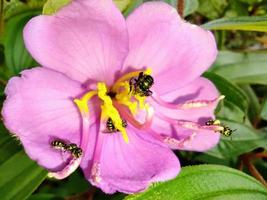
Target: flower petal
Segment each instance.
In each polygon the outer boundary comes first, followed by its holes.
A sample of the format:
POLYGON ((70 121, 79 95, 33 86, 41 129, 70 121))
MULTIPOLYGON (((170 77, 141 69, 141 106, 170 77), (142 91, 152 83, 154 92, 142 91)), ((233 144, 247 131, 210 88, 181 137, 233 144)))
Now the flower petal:
MULTIPOLYGON (((200 77, 186 86, 177 90, 175 90, 164 95, 161 95, 160 98, 168 102, 175 104, 183 104, 187 102, 195 101, 200 100, 207 100, 211 101, 219 97, 218 91, 212 82, 205 78, 200 77)), ((197 122, 204 124, 208 118, 209 119, 214 118, 214 111, 216 107, 218 102, 216 101, 207 106, 197 108, 174 109, 170 109, 164 106, 160 106, 154 101, 150 99, 149 103, 156 108, 156 112, 160 113, 165 114, 169 117, 176 119, 183 120, 187 120, 197 122)))
POLYGON ((199 130, 192 130, 179 127, 174 127, 176 133, 173 132, 172 136, 168 136, 164 135, 163 140, 165 144, 169 145, 170 148, 175 149, 191 151, 203 152, 208 150, 215 146, 219 142, 220 136, 220 134, 216 132, 209 130, 203 130, 205 129, 199 130))
POLYGON ((195 25, 190 24, 182 20, 178 15, 175 9, 167 4, 162 2, 149 2, 143 4, 130 15, 127 19, 127 25, 129 33, 129 54, 124 64, 124 70, 131 68, 136 68, 141 69, 145 67, 149 67, 152 68, 152 74, 155 79, 155 83, 153 88, 157 88, 159 93, 163 94, 182 87, 198 77, 212 64, 216 57, 217 51, 215 40, 211 32, 205 30, 195 25))
POLYGON ((73 98, 82 93, 82 86, 77 82, 72 80, 60 73, 47 69, 41 67, 23 71, 21 77, 14 77, 9 81, 5 92, 7 97, 3 107, 2 114, 5 126, 20 139, 27 153, 32 159, 37 161, 40 165, 50 170, 57 170, 64 166, 69 158, 69 155, 51 147, 51 142, 56 139, 66 140, 73 143, 79 144, 80 136, 80 117, 77 109, 73 102, 73 98))
POLYGON ((34 58, 43 66, 62 72, 73 79, 81 82, 92 81, 104 81, 110 85, 114 78, 116 72, 120 71, 122 64, 124 58, 128 52, 128 38, 125 21, 121 13, 115 6, 111 0, 76 0, 71 3, 52 16, 41 15, 34 18, 27 24, 24 30, 24 36, 26 47, 34 58))
MULTIPOLYGON (((204 151, 211 148, 217 144, 221 135, 211 130, 194 130, 183 127, 176 124, 171 124, 160 116, 163 115, 173 119, 177 121, 189 121, 197 123, 200 125, 205 125, 205 122, 209 119, 214 119, 214 111, 217 105, 217 101, 207 107, 186 109, 171 109, 158 105, 154 101, 150 100, 151 105, 156 108, 155 113, 151 127, 151 129, 167 138, 165 143, 168 144, 173 148, 183 150, 204 151), (168 137, 172 139, 173 145, 167 141, 168 137)), ((175 104, 180 104, 184 103, 188 101, 197 100, 211 100, 216 98, 219 94, 217 90, 213 84, 208 80, 204 78, 200 77, 194 81, 190 84, 180 89, 164 95, 160 97, 168 102, 172 102, 175 104)))
POLYGON ((92 175, 89 170, 84 169, 84 172, 91 183, 98 186, 106 193, 113 193, 117 191, 128 193, 136 193, 144 190, 153 182, 165 181, 175 177, 178 173, 180 169, 180 165, 176 156, 167 148, 157 144, 157 141, 153 142, 152 138, 143 139, 145 137, 150 137, 145 132, 136 133, 133 128, 127 128, 127 132, 129 137, 129 144, 126 144, 120 133, 110 134, 106 134, 103 136, 101 156, 99 164, 95 163, 98 171, 94 168, 92 169, 94 173, 99 175, 97 184, 94 179, 93 181, 92 175), (146 136, 141 137, 137 134, 146 134, 146 136))

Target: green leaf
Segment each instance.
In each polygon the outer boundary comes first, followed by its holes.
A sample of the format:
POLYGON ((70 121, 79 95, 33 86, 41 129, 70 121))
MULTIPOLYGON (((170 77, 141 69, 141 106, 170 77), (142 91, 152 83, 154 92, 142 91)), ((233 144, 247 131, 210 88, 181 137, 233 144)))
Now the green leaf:
POLYGON ((210 72, 207 72, 203 75, 214 83, 221 94, 225 96, 225 100, 229 101, 230 102, 240 108, 240 110, 246 113, 248 106, 247 98, 243 92, 235 85, 228 81, 222 77, 214 73, 210 72))
POLYGON ((219 53, 214 64, 213 63, 213 67, 220 67, 226 65, 244 62, 256 62, 254 61, 263 62, 267 62, 267 51, 256 51, 240 53, 238 52, 229 51, 223 50, 225 51, 219 51, 219 53))
POLYGON ((218 18, 222 16, 224 12, 224 10, 227 6, 228 4, 226 0, 199 0, 199 6, 197 12, 198 12, 206 17, 210 19, 213 19, 218 18))
POLYGON ((120 10, 121 11, 125 11, 127 8, 131 3, 132 2, 134 2, 134 0, 113 0, 114 2, 120 10))
POLYGON ((252 61, 250 62, 244 61, 242 62, 241 62, 230 64, 225 65, 212 69, 212 71, 236 83, 243 84, 267 84, 267 66, 265 61, 252 61))
POLYGON ((229 0, 230 8, 230 9, 228 8, 225 14, 225 17, 232 17, 243 16, 247 16, 249 14, 248 11, 247 6, 243 4, 243 3, 236 0, 229 0))
POLYGON ((43 14, 46 15, 50 15, 54 14, 63 7, 69 4, 72 0, 46 0, 48 1, 44 4, 43 9, 43 14))
POLYGON ((56 195, 52 194, 48 194, 44 193, 45 194, 35 194, 29 197, 27 200, 64 200, 64 199, 63 197, 59 197, 56 195))
POLYGON ((184 13, 184 17, 185 17, 191 14, 197 10, 199 5, 199 4, 198 0, 186 0, 185 2, 184 13))
POLYGON ((6 200, 14 199, 18 199, 22 200, 27 198, 41 183, 47 176, 47 172, 41 168, 35 163, 28 158, 22 150, 14 154, 10 158, 0 165, 0 169, 2 173, 0 175, 0 189, 1 199, 6 200))
POLYGON ((203 28, 213 30, 235 30, 254 31, 267 32, 267 16, 242 16, 244 17, 226 18, 224 20, 224 18, 212 21, 209 22, 203 25, 202 24, 203 28))
POLYGON ((259 3, 263 0, 238 0, 238 1, 252 5, 258 3, 259 3))
POLYGON ((219 109, 219 112, 216 113, 216 117, 221 118, 227 119, 230 120, 237 122, 243 123, 245 119, 246 115, 247 114, 236 105, 231 102, 232 101, 225 100, 224 99, 223 104, 219 109))
POLYGON ((260 105, 259 100, 253 89, 252 89, 250 85, 242 85, 241 88, 247 97, 249 104, 248 115, 250 120, 254 122, 255 119, 256 121, 259 116, 260 110, 260 105))
POLYGON ((9 71, 10 75, 11 76, 17 74, 21 71, 26 68, 32 67, 37 65, 26 49, 24 44, 22 35, 23 29, 25 25, 31 18, 39 13, 39 11, 34 10, 32 11, 28 11, 24 13, 17 15, 14 16, 7 21, 6 26, 5 35, 8 37, 5 37, 4 45, 5 49, 4 48, 5 58, 5 63, 9 71))
POLYGON ((267 133, 265 132, 259 131, 241 123, 233 122, 228 120, 222 119, 221 118, 222 123, 226 124, 227 126, 236 131, 233 132, 232 136, 229 137, 221 136, 221 140, 220 140, 219 144, 212 149, 205 153, 220 158, 232 158, 255 149, 259 147, 267 147, 267 133))
POLYGON ((12 139, 5 129, 1 123, 0 128, 0 152, 1 156, 0 163, 0 171, 1 169, 0 178, 0 188, 1 200, 19 199, 20 200, 26 199, 41 183, 45 178, 47 174, 45 170, 41 168, 34 162, 28 158, 18 145, 16 141, 12 139))
POLYGON ((5 5, 4 6, 4 20, 7 21, 11 18, 17 15, 28 12, 29 11, 34 11, 32 10, 38 11, 41 13, 44 3, 45 0, 27 0, 27 3, 24 2, 19 0, 10 0, 8 3, 7 0, 4 0, 5 5))
POLYGON ((267 100, 265 100, 265 101, 262 108, 260 115, 264 120, 267 120, 267 100))
POLYGON ((266 200, 267 194, 267 189, 256 180, 246 174, 234 169, 227 167, 216 165, 200 165, 196 166, 184 167, 179 175, 174 179, 170 181, 156 184, 152 186, 146 191, 142 193, 134 195, 130 195, 123 199, 128 200, 159 200, 163 199, 172 200, 220 200, 238 200, 236 199, 249 200, 253 199, 262 200, 266 200))
POLYGON ((143 3, 143 0, 132 0, 125 10, 123 12, 124 16, 126 16, 126 17, 136 8, 143 3))

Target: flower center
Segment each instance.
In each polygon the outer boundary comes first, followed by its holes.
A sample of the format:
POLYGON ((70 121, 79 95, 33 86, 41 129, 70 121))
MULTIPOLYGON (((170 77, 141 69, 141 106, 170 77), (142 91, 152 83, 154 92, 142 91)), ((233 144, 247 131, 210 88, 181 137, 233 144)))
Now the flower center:
POLYGON ((116 81, 109 91, 104 81, 97 84, 97 90, 90 91, 85 94, 79 99, 74 99, 74 101, 77 105, 83 117, 89 117, 89 111, 88 102, 92 97, 97 96, 102 101, 101 110, 101 121, 106 121, 106 129, 110 132, 115 132, 119 131, 122 135, 125 142, 128 143, 129 139, 126 130, 127 123, 121 116, 118 110, 114 105, 122 105, 129 109, 129 110, 134 117, 137 113, 139 109, 145 109, 147 112, 149 109, 149 105, 145 101, 147 97, 152 95, 150 89, 154 82, 152 76, 150 76, 152 70, 148 69, 144 71, 137 71, 126 74, 116 81))

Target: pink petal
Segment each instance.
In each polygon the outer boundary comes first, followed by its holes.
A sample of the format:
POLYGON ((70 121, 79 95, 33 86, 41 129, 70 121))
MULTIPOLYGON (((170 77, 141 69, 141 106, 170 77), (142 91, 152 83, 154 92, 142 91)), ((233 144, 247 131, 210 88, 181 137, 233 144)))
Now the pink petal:
POLYGON ((2 114, 5 126, 20 139, 28 155, 39 164, 44 167, 51 170, 57 170, 65 165, 65 163, 69 156, 59 150, 53 149, 51 146, 51 142, 56 139, 62 139, 74 143, 79 144, 80 140, 80 117, 77 109, 73 102, 73 98, 82 93, 81 85, 79 83, 68 78, 63 74, 47 69, 38 67, 30 70, 23 71, 21 77, 14 77, 9 81, 5 92, 7 97, 3 107, 2 114))
MULTIPOLYGON (((167 121, 160 117, 162 114, 170 118, 182 121, 184 120, 198 123, 201 125, 205 125, 206 120, 214 118, 214 111, 217 105, 217 103, 212 104, 207 107, 187 109, 181 110, 170 109, 157 105, 155 102, 151 101, 150 102, 156 109, 151 128, 156 132, 163 135, 176 139, 176 146, 171 144, 169 144, 172 148, 184 150, 203 151, 211 148, 217 144, 219 140, 219 134, 209 130, 192 130, 177 126, 178 125, 172 125, 167 121), (182 142, 188 138, 191 142, 182 142), (180 142, 184 143, 181 145, 177 145, 180 142)), ((178 104, 194 100, 210 100, 215 99, 219 95, 217 90, 213 84, 209 80, 200 77, 194 81, 190 84, 180 89, 167 94, 161 97, 163 99, 166 101, 171 102, 178 104)))
POLYGON ((120 133, 110 134, 106 134, 103 136, 101 156, 99 165, 94 165, 93 172, 94 173, 99 175, 98 179, 98 183, 93 180, 89 170, 84 169, 84 172, 91 182, 93 184, 99 186, 105 193, 113 193, 116 191, 127 193, 136 193, 144 190, 153 182, 165 181, 175 177, 178 173, 180 169, 180 165, 176 156, 167 148, 157 144, 157 141, 153 142, 153 139, 149 138, 148 133, 142 132, 137 133, 131 128, 127 128, 127 132, 129 137, 129 144, 126 144, 120 133), (148 135, 142 137, 138 136, 140 134, 148 135))
POLYGON ((128 51, 128 39, 125 20, 120 12, 115 6, 111 0, 76 0, 52 16, 47 16, 43 15, 33 18, 26 26, 24 30, 24 37, 27 48, 34 58, 43 66, 54 69, 65 74, 73 79, 81 82, 92 81, 104 81, 109 84, 114 80, 115 73, 120 71, 123 60, 128 51))
MULTIPOLYGON (((200 77, 195 80, 186 86, 168 93, 164 95, 160 96, 163 100, 172 103, 177 104, 181 104, 192 101, 201 100, 212 100, 216 99, 219 95, 218 91, 212 82, 205 78, 200 77)), ((186 109, 170 109, 159 105, 150 99, 149 103, 155 108, 156 112, 159 112, 165 114, 170 117, 181 120, 187 120, 197 122, 204 123, 207 119, 214 118, 214 111, 217 106, 216 102, 206 107, 186 109)))
POLYGON ((217 53, 216 43, 213 36, 210 32, 182 20, 178 15, 175 9, 167 4, 162 2, 151 2, 143 4, 130 15, 127 19, 127 25, 129 33, 129 44, 130 52, 124 64, 124 69, 126 70, 130 67, 140 69, 144 67, 152 68, 152 74, 155 79, 155 83, 153 87, 163 94, 186 85, 198 77, 212 64, 216 57, 217 53))
POLYGON ((208 150, 215 146, 216 146, 219 141, 220 137, 220 134, 216 132, 208 130, 191 130, 179 127, 175 127, 175 132, 173 132, 171 136, 164 136, 163 139, 164 143, 168 145, 172 148, 175 149, 191 151, 203 152, 208 150))

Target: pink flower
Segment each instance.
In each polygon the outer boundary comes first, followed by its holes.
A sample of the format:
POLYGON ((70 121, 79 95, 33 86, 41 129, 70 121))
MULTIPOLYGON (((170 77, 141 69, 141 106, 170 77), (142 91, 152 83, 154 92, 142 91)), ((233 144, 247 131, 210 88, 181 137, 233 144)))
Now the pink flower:
POLYGON ((125 20, 120 12, 110 0, 75 0, 52 16, 41 15, 34 18, 24 28, 24 37, 27 48, 31 54, 42 66, 23 71, 20 77, 15 77, 10 80, 5 92, 7 96, 2 112, 6 127, 20 139, 28 155, 39 164, 50 171, 49 175, 59 179, 64 178, 80 166, 89 181, 107 193, 121 192, 134 193, 146 189, 150 183, 172 179, 179 173, 180 167, 179 161, 171 149, 198 151, 205 151, 218 144, 219 134, 215 132, 217 126, 205 126, 205 121, 214 117, 213 112, 220 98, 216 89, 210 81, 199 76, 215 61, 217 51, 213 35, 208 31, 181 20, 175 9, 162 2, 145 3, 137 9, 125 20), (70 149, 70 143, 77 145, 74 150, 82 150, 82 155, 70 149))

